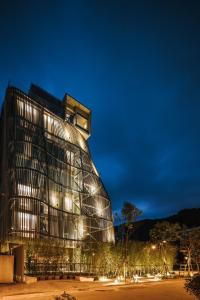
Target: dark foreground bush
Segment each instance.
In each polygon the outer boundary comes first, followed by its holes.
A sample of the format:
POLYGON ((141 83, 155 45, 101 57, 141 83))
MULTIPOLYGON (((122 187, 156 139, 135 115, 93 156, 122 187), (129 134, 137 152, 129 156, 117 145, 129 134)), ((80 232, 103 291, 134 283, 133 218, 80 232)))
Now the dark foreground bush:
POLYGON ((57 296, 56 295, 55 300, 75 300, 77 299, 73 296, 69 294, 67 294, 64 290, 64 292, 61 296, 57 296))
POLYGON ((200 300, 200 274, 197 274, 192 277, 186 280, 185 287, 188 293, 193 295, 199 300, 200 300))

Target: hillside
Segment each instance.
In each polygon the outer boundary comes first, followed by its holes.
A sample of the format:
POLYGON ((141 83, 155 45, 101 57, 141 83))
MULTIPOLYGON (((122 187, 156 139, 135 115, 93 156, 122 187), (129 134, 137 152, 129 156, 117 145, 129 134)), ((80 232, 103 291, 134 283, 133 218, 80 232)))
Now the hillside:
MULTIPOLYGON (((159 222, 167 221, 171 223, 178 223, 181 225, 185 225, 189 228, 196 227, 200 226, 200 208, 194 208, 192 209, 184 209, 180 211, 176 214, 165 218, 151 219, 147 219, 135 222, 133 228, 133 230, 130 236, 130 239, 134 240, 147 241, 149 240, 149 233, 156 223, 159 222)), ((119 226, 115 226, 116 234, 116 238, 117 240, 119 230, 119 226)))

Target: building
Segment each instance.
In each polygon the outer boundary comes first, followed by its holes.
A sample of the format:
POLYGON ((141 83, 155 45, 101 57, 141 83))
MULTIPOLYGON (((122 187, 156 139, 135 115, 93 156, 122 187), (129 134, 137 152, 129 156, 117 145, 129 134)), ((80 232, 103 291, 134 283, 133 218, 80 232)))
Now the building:
POLYGON ((0 233, 1 241, 22 241, 38 239, 55 239, 61 241, 67 248, 75 248, 81 245, 99 242, 113 242, 114 238, 111 205, 110 200, 92 160, 87 141, 91 132, 91 111, 68 94, 64 95, 63 102, 57 99, 39 87, 31 85, 28 95, 14 87, 8 87, 6 93, 1 115, 1 126, 0 197, 0 233))

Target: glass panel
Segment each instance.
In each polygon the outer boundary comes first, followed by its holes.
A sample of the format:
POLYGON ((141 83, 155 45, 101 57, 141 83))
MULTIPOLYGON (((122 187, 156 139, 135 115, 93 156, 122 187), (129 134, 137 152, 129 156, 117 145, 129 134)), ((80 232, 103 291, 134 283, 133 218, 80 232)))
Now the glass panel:
POLYGON ((77 125, 84 129, 84 130, 88 130, 88 120, 79 114, 78 113, 76 117, 77 123, 77 125))

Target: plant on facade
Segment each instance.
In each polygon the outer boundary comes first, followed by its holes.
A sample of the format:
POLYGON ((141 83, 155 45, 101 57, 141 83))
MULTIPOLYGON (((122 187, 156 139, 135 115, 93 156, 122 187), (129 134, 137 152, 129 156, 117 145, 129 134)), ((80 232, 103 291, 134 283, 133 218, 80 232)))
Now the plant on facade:
POLYGON ((192 277, 187 279, 185 285, 185 287, 188 293, 195 296, 196 298, 196 299, 200 300, 200 273, 197 274, 192 277))

